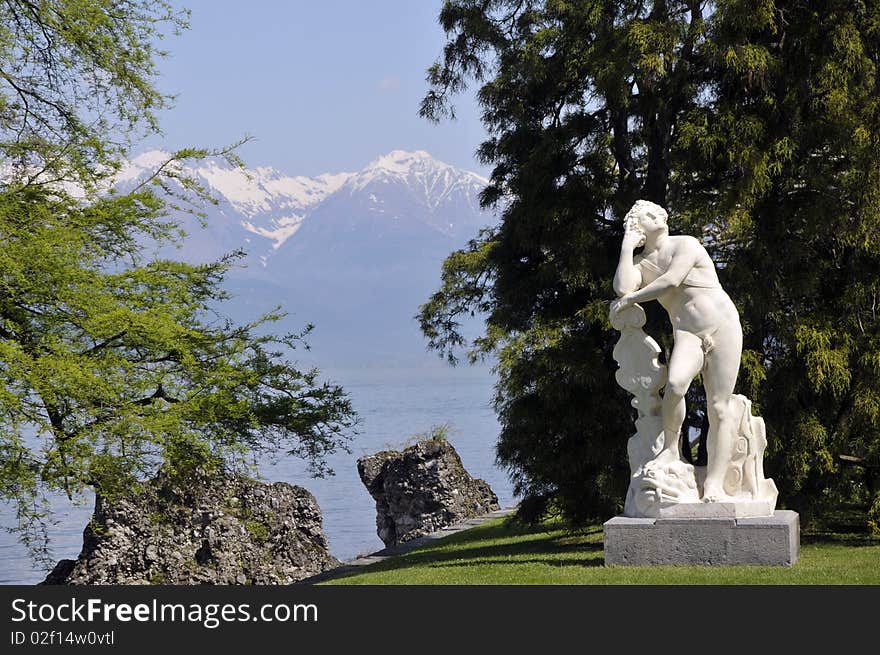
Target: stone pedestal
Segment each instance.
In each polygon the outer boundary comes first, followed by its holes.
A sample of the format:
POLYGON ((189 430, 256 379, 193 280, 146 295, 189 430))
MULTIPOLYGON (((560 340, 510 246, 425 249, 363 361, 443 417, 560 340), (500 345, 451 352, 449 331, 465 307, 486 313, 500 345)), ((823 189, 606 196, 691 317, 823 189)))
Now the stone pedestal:
POLYGON ((799 551, 799 518, 797 513, 789 510, 776 510, 772 516, 756 518, 719 517, 715 518, 633 518, 618 516, 604 523, 604 550, 606 566, 673 565, 745 565, 790 566, 797 562, 799 551))

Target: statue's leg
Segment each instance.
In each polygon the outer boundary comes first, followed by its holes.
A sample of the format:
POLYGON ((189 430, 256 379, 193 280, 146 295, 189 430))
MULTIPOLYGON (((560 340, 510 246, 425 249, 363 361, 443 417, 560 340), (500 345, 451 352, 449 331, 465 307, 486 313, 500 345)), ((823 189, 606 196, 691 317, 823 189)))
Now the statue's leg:
POLYGON ((663 449, 655 459, 664 462, 671 462, 680 460, 679 435, 685 418, 686 408, 684 398, 691 383, 703 367, 704 357, 700 338, 691 333, 679 330, 675 334, 674 346, 668 365, 668 378, 664 388, 662 408, 664 439, 663 449))
POLYGON ((724 479, 732 458, 737 419, 733 414, 730 401, 734 390, 740 363, 742 344, 742 333, 738 323, 731 322, 713 335, 714 348, 706 355, 705 368, 703 372, 703 379, 707 402, 707 411, 710 425, 707 438, 708 458, 706 476, 703 493, 703 500, 707 502, 718 502, 726 497, 723 488, 724 479))

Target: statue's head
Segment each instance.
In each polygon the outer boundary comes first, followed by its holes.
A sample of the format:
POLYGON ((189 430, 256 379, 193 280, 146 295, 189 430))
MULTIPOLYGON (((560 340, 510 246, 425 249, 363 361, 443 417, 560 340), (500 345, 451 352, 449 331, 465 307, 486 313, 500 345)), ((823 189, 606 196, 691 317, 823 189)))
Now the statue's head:
POLYGON ((668 230, 667 224, 668 218, 668 214, 664 208, 652 202, 645 200, 638 200, 624 217, 624 227, 626 231, 634 231, 642 235, 642 237, 637 246, 641 246, 645 244, 646 229, 652 230, 652 228, 668 230))

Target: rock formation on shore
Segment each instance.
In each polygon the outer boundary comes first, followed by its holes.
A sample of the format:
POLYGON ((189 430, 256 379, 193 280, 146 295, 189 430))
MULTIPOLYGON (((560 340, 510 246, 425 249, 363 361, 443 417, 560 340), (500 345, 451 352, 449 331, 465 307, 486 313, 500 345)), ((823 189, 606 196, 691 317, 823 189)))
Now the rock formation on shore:
POLYGON ((339 562, 331 556, 323 530, 321 512, 313 496, 303 488, 284 483, 264 484, 240 475, 218 473, 195 476, 182 485, 172 484, 163 474, 141 484, 138 493, 110 500, 98 496, 93 517, 84 531, 83 549, 77 560, 61 560, 47 577, 43 584, 287 584, 337 566, 339 562))
POLYGON ((473 478, 465 469, 455 449, 445 439, 425 439, 401 451, 384 451, 358 459, 358 471, 362 481, 376 502, 377 514, 377 533, 386 546, 396 545, 438 530, 445 526, 499 509, 497 496, 485 481, 473 478))

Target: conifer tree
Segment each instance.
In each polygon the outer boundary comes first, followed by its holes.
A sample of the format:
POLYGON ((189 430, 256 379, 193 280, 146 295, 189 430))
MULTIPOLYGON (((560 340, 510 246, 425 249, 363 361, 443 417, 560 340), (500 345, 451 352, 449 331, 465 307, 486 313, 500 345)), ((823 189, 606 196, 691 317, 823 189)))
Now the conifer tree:
MULTIPOLYGON (((766 468, 780 486, 782 502, 805 513, 846 502, 855 503, 877 530, 880 500, 873 475, 880 463, 880 391, 877 318, 880 211, 880 2, 735 0, 638 2, 597 0, 447 0, 439 18, 449 37, 441 59, 432 67, 421 114, 435 121, 454 114, 454 94, 476 81, 489 138, 479 147, 480 160, 495 167, 482 202, 503 207, 502 221, 445 261, 440 288, 421 309, 420 320, 430 345, 454 360, 464 346, 472 359, 496 353, 499 375, 496 404, 502 426, 497 453, 526 499, 524 512, 535 516, 554 506, 573 519, 608 516, 619 509, 627 480, 625 443, 632 430, 626 395, 616 388, 611 351, 617 337, 606 316, 622 228, 620 218, 638 197, 667 206, 672 231, 700 236, 718 265, 721 281, 741 311, 746 337, 738 390, 752 397, 767 422, 770 444, 766 468), (471 311, 486 314, 486 333, 467 344, 459 330, 459 317, 471 311)), ((689 394, 688 426, 705 426, 697 384, 689 394)), ((648 328, 659 338, 669 333, 656 312, 648 328)))

